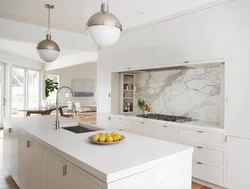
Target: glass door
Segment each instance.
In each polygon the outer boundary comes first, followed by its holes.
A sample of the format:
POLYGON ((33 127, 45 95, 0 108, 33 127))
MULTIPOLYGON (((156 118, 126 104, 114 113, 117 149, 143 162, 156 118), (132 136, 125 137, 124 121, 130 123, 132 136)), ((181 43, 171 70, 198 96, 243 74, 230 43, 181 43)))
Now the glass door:
POLYGON ((29 97, 27 99, 28 103, 28 108, 32 108, 37 107, 40 105, 40 72, 35 70, 28 70, 28 82, 27 80, 28 88, 28 92, 27 96, 29 97))
POLYGON ((4 82, 5 76, 5 69, 4 64, 1 64, 0 62, 0 128, 2 127, 3 123, 4 114, 5 106, 6 101, 4 97, 5 93, 4 95, 5 80, 4 82))

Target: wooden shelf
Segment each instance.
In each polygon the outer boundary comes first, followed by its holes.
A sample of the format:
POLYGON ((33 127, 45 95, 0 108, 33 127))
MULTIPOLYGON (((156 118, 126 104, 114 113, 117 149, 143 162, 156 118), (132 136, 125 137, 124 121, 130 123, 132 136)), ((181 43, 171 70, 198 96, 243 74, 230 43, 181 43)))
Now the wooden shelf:
POLYGON ((135 97, 123 97, 123 99, 133 99, 135 97))
POLYGON ((124 92, 133 92, 135 90, 127 90, 123 89, 124 92))
POLYGON ((134 84, 134 82, 122 82, 125 84, 134 84))

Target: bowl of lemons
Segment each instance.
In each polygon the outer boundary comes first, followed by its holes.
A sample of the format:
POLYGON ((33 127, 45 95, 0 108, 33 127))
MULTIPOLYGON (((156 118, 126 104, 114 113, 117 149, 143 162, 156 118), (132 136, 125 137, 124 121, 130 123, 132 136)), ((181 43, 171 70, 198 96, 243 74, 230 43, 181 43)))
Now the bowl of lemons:
POLYGON ((96 134, 92 136, 90 136, 88 137, 91 142, 95 144, 109 145, 110 144, 116 144, 120 142, 126 138, 122 135, 116 132, 108 133, 101 133, 101 132, 96 134))

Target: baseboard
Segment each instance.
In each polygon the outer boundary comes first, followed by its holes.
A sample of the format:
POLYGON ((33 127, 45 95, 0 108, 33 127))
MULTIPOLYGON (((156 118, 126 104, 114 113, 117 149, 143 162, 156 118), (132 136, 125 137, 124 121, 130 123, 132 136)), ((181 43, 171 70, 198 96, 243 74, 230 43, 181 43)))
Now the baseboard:
POLYGON ((227 189, 227 188, 213 184, 199 179, 193 177, 192 179, 193 181, 194 182, 202 185, 213 189, 227 189))

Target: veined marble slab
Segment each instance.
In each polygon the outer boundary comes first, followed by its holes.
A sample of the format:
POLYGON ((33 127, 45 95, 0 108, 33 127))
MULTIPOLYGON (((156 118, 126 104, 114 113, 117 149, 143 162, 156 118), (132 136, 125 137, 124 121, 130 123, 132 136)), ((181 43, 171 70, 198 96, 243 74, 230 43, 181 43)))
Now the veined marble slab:
POLYGON ((220 122, 221 84, 221 69, 220 65, 207 65, 203 67, 191 68, 187 68, 176 70, 153 71, 137 73, 136 76, 136 99, 141 98, 145 100, 149 105, 153 113, 157 113, 184 116, 188 116, 203 121, 220 122))

